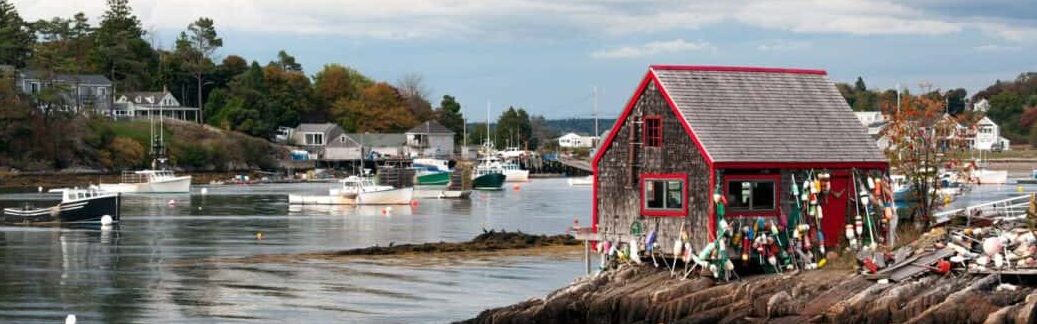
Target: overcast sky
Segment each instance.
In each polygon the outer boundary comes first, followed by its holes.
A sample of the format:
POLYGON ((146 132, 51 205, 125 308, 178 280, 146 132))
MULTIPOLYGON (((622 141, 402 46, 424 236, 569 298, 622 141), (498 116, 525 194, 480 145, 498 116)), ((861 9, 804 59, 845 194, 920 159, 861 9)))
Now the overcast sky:
MULTIPOLYGON (((862 0, 764 1, 476 0, 409 1, 393 0, 363 1, 315 0, 131 0, 131 6, 151 33, 153 44, 160 47, 171 47, 176 34, 199 16, 213 17, 226 44, 218 55, 236 54, 266 64, 283 48, 296 57, 310 75, 329 62, 352 66, 377 79, 392 81, 409 72, 423 75, 435 98, 451 93, 463 103, 469 118, 484 119, 488 100, 497 115, 502 106, 515 105, 550 118, 591 117, 593 86, 600 87, 600 112, 603 117, 615 117, 650 64, 744 65, 827 69, 832 80, 850 82, 862 75, 871 88, 892 88, 896 83, 917 92, 921 82, 929 82, 936 88, 965 87, 971 94, 998 79, 1011 79, 1023 71, 1037 71, 1037 6, 1030 0, 1009 1, 925 0, 891 1, 862 0)), ((95 25, 106 7, 103 0, 12 0, 27 21, 85 12, 95 25)))

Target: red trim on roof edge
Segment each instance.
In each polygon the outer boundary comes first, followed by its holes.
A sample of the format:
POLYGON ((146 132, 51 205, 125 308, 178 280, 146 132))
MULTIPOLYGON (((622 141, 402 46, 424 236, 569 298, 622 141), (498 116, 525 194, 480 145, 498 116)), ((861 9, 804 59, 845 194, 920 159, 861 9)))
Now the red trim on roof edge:
POLYGON ((730 66, 714 66, 692 65, 651 65, 650 68, 654 70, 673 70, 696 71, 736 72, 750 72, 773 73, 811 74, 814 75, 827 75, 826 70, 791 68, 780 68, 758 67, 730 66))
POLYGON ((698 149, 701 155, 705 160, 708 167, 712 168, 714 164, 714 160, 700 141, 683 114, 679 110, 677 105, 673 100, 654 72, 651 69, 648 74, 651 76, 658 89, 670 107, 673 114, 678 118, 686 133, 691 139, 698 149))

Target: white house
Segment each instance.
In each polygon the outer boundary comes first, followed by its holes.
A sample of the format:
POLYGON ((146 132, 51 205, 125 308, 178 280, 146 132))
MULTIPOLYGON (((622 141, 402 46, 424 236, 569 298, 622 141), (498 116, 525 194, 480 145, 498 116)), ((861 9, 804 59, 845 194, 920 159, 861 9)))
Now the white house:
POLYGON ((589 148, 593 147, 599 138, 595 136, 585 136, 574 133, 568 133, 558 138, 558 143, 561 148, 589 148))
POLYGON ((426 121, 413 128, 405 133, 407 146, 409 147, 413 157, 427 157, 444 159, 449 158, 454 154, 454 132, 439 123, 435 121, 426 121))
POLYGON ((183 107, 175 97, 168 91, 159 91, 157 92, 130 92, 122 93, 116 96, 114 108, 112 112, 112 117, 117 119, 126 118, 144 118, 161 115, 171 118, 182 120, 199 122, 199 109, 195 107, 183 107))
POLYGON ((988 100, 984 98, 972 105, 972 110, 978 112, 984 112, 984 113, 988 111, 990 107, 989 101, 988 100))
POLYGON ((868 131, 868 134, 874 138, 878 137, 881 131, 888 121, 886 116, 879 112, 872 112, 854 112, 857 118, 858 118, 862 125, 866 127, 868 131))
POLYGON ((1009 150, 1010 141, 1000 135, 1000 126, 987 117, 985 117, 975 124, 976 132, 975 138, 973 141, 973 149, 980 150, 993 150, 997 149, 1004 150, 1009 150))

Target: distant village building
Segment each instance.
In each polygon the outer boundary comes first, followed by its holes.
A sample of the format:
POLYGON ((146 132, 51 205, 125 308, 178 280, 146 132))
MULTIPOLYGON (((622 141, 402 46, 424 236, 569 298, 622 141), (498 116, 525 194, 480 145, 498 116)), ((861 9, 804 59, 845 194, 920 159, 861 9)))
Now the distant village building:
POLYGON ((882 129, 888 123, 886 116, 880 112, 872 112, 854 112, 859 121, 868 129, 868 134, 874 138, 878 138, 882 129))
POLYGON ((818 203, 824 214, 821 224, 825 245, 836 246, 843 235, 848 210, 852 210, 852 172, 886 172, 888 162, 824 71, 816 70, 696 66, 651 66, 592 161, 595 175, 593 187, 593 227, 603 240, 630 242, 632 233, 654 231, 656 241, 670 244, 683 236, 697 250, 712 242, 718 223, 712 201, 715 192, 728 202, 725 219, 734 228, 756 224, 758 220, 783 226, 797 199, 791 199, 790 184, 822 171, 831 174, 831 193, 818 203))
POLYGON ((972 109, 973 111, 978 112, 984 112, 984 113, 988 111, 990 107, 990 105, 989 101, 985 98, 973 104, 972 109))
POLYGON ((300 147, 308 152, 311 160, 320 160, 325 158, 325 150, 332 139, 337 139, 343 132, 342 128, 336 124, 332 123, 314 124, 304 123, 298 125, 291 133, 289 144, 300 147))
POLYGON ((307 152, 309 160, 332 161, 342 161, 399 158, 410 157, 410 151, 405 134, 375 133, 346 133, 339 125, 332 123, 313 124, 303 123, 290 130, 282 129, 283 134, 289 137, 288 144, 299 147, 307 152))
POLYGON ((15 72, 15 78, 16 86, 21 92, 31 96, 37 96, 53 89, 59 98, 58 102, 47 103, 37 102, 38 107, 43 109, 70 112, 74 113, 87 112, 103 115, 110 115, 112 107, 112 82, 103 75, 95 74, 58 74, 36 70, 25 69, 15 72))
POLYGON ((169 91, 160 91, 158 92, 128 92, 117 95, 112 113, 112 118, 119 119, 148 118, 154 116, 166 116, 164 117, 188 121, 200 122, 199 108, 193 107, 183 107, 177 99, 169 91))
POLYGON ((1006 138, 1000 135, 1000 127, 988 117, 984 116, 981 120, 976 123, 975 128, 975 138, 971 142, 973 149, 978 150, 992 151, 1003 150, 1009 150, 1010 141, 1006 138))
POLYGON ((406 139, 406 143, 410 150, 410 154, 414 157, 424 157, 444 159, 450 158, 454 153, 454 132, 442 125, 436 121, 427 121, 414 127, 405 133, 406 139))
POLYGON ((599 138, 595 136, 587 136, 581 135, 574 133, 568 133, 558 138, 559 147, 564 148, 589 148, 594 147, 599 138))

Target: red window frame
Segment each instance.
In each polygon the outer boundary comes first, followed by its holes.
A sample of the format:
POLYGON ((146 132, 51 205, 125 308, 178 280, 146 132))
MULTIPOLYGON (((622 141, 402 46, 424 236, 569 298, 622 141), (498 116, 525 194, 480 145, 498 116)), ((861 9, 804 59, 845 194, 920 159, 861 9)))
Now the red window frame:
POLYGON ((687 216, 689 206, 688 191, 688 175, 685 173, 642 173, 640 177, 640 185, 639 198, 641 215, 646 216, 665 216, 672 217, 687 216), (651 209, 646 206, 646 201, 645 196, 646 188, 645 183, 650 180, 660 180, 667 181, 678 180, 682 182, 682 207, 679 209, 651 209))
POLYGON ((648 116, 644 117, 644 123, 643 134, 644 142, 646 147, 661 147, 663 143, 663 122, 661 117, 656 115, 657 116, 648 116))
POLYGON ((730 207, 726 208, 726 217, 778 217, 781 209, 781 202, 779 198, 781 197, 781 176, 777 174, 760 174, 758 175, 725 175, 723 178, 723 194, 726 196, 729 191, 729 186, 732 181, 773 181, 774 185, 774 197, 773 199, 775 208, 770 210, 744 211, 735 210, 730 207))

